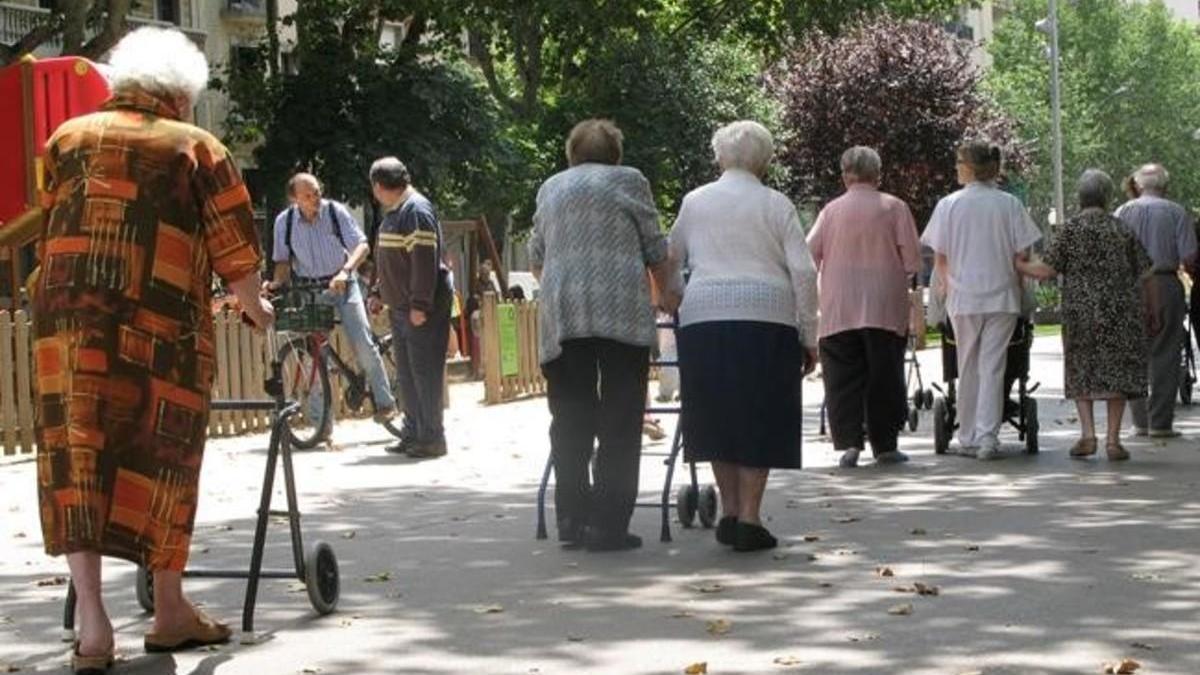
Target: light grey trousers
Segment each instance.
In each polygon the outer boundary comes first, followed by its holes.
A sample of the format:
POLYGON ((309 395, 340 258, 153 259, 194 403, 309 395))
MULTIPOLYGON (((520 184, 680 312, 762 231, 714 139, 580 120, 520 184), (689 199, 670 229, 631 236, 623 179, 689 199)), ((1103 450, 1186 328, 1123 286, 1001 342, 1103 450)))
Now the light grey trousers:
POLYGON ((1183 323, 1187 308, 1182 285, 1176 275, 1156 275, 1154 279, 1160 295, 1159 321, 1162 328, 1158 335, 1151 339, 1149 363, 1149 382, 1150 394, 1148 400, 1144 398, 1131 401, 1130 408, 1135 428, 1158 431, 1172 430, 1173 424, 1175 398, 1179 388, 1181 373, 1181 354, 1185 332, 1183 323))

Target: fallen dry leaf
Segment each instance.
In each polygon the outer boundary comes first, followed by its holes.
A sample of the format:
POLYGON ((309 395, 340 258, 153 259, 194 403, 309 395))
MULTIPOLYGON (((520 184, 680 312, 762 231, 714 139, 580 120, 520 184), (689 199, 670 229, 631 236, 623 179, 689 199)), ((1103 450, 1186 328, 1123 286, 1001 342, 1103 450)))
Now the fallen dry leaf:
POLYGON ((911 586, 900 586, 893 588, 894 591, 902 593, 912 593, 923 596, 936 596, 940 595, 940 590, 938 586, 928 585, 920 582, 916 582, 911 586))
POLYGON ((814 553, 810 553, 806 555, 808 562, 813 562, 817 561, 820 557, 816 554, 814 553))
POLYGON ((493 604, 494 605, 478 606, 473 611, 477 614, 482 615, 503 613, 504 609, 501 605, 493 604))
POLYGON ((817 585, 822 588, 831 588, 835 585, 829 582, 822 582, 817 585))
POLYGON ((984 675, 984 671, 978 670, 974 670, 972 671, 968 671, 958 674, 961 675, 984 675))
POLYGON ((804 542, 812 543, 815 542, 820 541, 821 537, 815 534, 805 534, 802 538, 804 542))
POLYGON ((795 509, 799 508, 803 505, 801 501, 794 499, 789 499, 786 503, 786 508, 791 509, 795 509))
POLYGON ((802 665, 804 662, 800 658, 792 656, 784 656, 780 657, 776 657, 773 661, 774 664, 782 666, 793 666, 802 665))
POLYGON ((918 536, 923 536, 927 534, 926 529, 918 527, 919 528, 913 528, 910 532, 911 535, 918 536))
POLYGON ((14 536, 14 538, 19 539, 23 539, 27 538, 27 536, 25 532, 17 532, 14 536))
POLYGON ((786 560, 790 555, 786 552, 782 551, 778 551, 772 554, 773 559, 777 561, 781 561, 786 560))
POLYGON ((819 508, 826 509, 833 508, 833 503, 831 502, 825 502, 818 504, 819 508))
POLYGON ((717 619, 706 622, 706 630, 710 635, 719 636, 729 633, 732 627, 732 622, 725 619, 717 619))
POLYGON ((1129 658, 1125 658, 1120 661, 1103 664, 1103 672, 1107 674, 1116 675, 1131 675, 1137 671, 1142 665, 1135 660, 1129 658))
POLYGON ((725 590, 725 587, 721 584, 717 582, 707 582, 702 584, 692 585, 691 589, 704 594, 712 594, 721 592, 725 590))
POLYGON ((698 662, 687 666, 684 670, 685 675, 705 675, 708 673, 707 662, 698 662))
POLYGON ((683 618, 689 618, 695 615, 692 612, 684 610, 678 611, 670 615, 670 618, 680 619, 683 618))
POLYGON ((981 546, 972 544, 973 545, 967 545, 965 548, 966 551, 971 552, 976 552, 980 551, 980 547, 981 546))
POLYGON ((578 635, 573 635, 569 634, 567 637, 567 642, 582 642, 585 640, 584 636, 578 635))
POLYGON ((351 530, 341 533, 341 537, 346 540, 354 539, 356 536, 356 531, 351 530))
POLYGON ((307 591, 307 587, 305 582, 299 582, 297 581, 289 583, 289 584, 287 589, 288 593, 302 593, 307 591))
POLYGON ((874 633, 864 633, 862 634, 853 634, 848 636, 848 640, 853 643, 874 641, 879 639, 879 635, 874 633))
POLYGON ((888 613, 889 615, 900 616, 905 616, 913 614, 913 605, 910 603, 903 603, 889 608, 888 613))
POLYGON ((1155 645, 1143 642, 1135 641, 1130 643, 1130 646, 1136 649, 1139 649, 1147 651, 1154 651, 1159 648, 1155 645))
POLYGON ((68 583, 67 577, 63 576, 57 576, 36 581, 36 586, 41 587, 60 586, 68 583))
POLYGON ((309 666, 303 668, 301 672, 307 675, 311 675, 316 674, 322 672, 321 668, 313 666, 309 666))
POLYGON ((0 625, 9 625, 15 622, 10 616, 0 616, 0 625))
POLYGON ((836 523, 843 524, 847 524, 859 522, 861 519, 856 516, 841 516, 831 519, 836 523))
POLYGON ((0 664, 0 673, 15 673, 20 671, 22 667, 18 666, 9 664, 0 664))
POLYGON ((889 567, 885 566, 880 566, 882 567, 877 567, 875 571, 877 576, 884 577, 894 577, 895 575, 893 570, 889 567))
POLYGON ((363 581, 367 583, 382 583, 390 581, 390 572, 384 571, 364 578, 363 581))

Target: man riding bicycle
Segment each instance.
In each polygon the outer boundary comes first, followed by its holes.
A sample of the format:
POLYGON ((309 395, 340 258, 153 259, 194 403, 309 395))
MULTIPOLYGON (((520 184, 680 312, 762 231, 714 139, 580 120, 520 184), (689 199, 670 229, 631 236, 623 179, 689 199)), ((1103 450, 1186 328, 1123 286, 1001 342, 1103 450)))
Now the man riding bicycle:
POLYGON ((288 181, 287 192, 292 205, 275 218, 273 257, 275 268, 273 280, 263 285, 269 291, 278 290, 294 279, 298 284, 327 286, 329 292, 321 294, 317 301, 333 306, 340 320, 344 335, 350 342, 360 367, 367 378, 375 405, 375 421, 382 424, 396 417, 396 406, 382 358, 372 338, 370 325, 356 271, 371 251, 368 242, 358 222, 342 203, 322 198, 321 185, 314 175, 298 172, 288 181))

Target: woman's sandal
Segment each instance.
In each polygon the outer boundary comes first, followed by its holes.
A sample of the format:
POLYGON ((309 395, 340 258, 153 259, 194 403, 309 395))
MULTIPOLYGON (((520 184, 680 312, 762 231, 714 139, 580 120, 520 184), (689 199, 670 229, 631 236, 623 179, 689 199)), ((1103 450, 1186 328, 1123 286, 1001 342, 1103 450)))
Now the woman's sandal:
POLYGON ((1089 438, 1081 438, 1071 447, 1069 455, 1073 458, 1087 458, 1097 453, 1097 440, 1094 436, 1089 438))
POLYGON ((232 632, 228 626, 213 620, 199 610, 195 610, 194 623, 188 629, 171 634, 164 634, 151 631, 145 634, 144 641, 145 652, 152 653, 174 652, 191 649, 217 644, 223 644, 230 639, 232 632))
POLYGON ((75 642, 73 648, 71 659, 71 669, 75 675, 107 675, 114 663, 115 653, 113 647, 105 654, 93 656, 84 656, 79 653, 80 642, 75 642))
POLYGON ((1125 449, 1123 445, 1118 442, 1116 443, 1109 443, 1106 448, 1108 461, 1126 461, 1130 459, 1130 453, 1125 449))

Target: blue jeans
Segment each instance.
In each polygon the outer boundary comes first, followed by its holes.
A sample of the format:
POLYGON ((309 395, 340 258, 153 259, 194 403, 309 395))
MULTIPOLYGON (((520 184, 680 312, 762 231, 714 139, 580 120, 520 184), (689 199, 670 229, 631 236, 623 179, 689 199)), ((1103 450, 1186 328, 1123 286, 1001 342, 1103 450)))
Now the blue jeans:
POLYGON ((350 343, 361 371, 366 377, 377 410, 394 409, 396 404, 381 356, 372 338, 372 333, 360 285, 355 277, 347 283, 345 295, 336 295, 331 292, 325 292, 319 295, 319 302, 333 306, 341 322, 341 330, 350 343))

